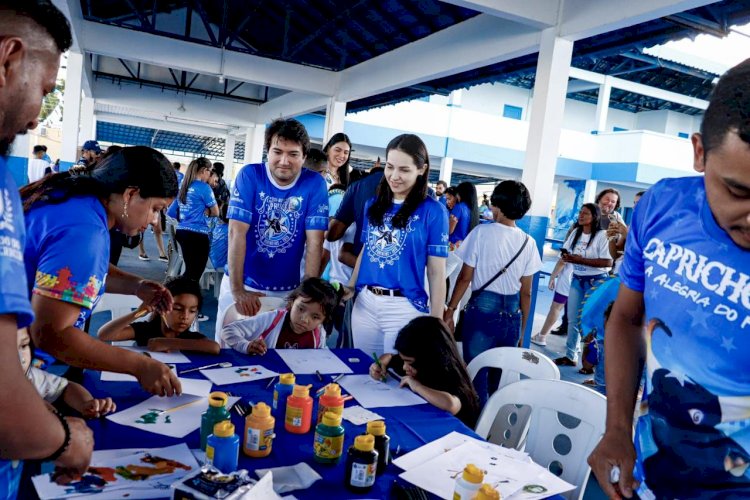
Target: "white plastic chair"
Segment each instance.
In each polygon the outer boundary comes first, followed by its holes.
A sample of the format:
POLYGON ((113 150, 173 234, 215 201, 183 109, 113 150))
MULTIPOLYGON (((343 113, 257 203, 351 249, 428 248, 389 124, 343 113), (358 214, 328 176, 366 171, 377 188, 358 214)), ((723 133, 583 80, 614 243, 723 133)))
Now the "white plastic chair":
MULTIPOLYGON (((467 368, 472 382, 479 371, 484 368, 501 368, 502 373, 498 389, 521 380, 521 376, 532 379, 555 380, 561 379, 559 369, 550 358, 539 352, 524 348, 506 347, 498 347, 484 352, 471 361, 467 368)), ((508 405, 500 408, 496 414, 496 421, 490 430, 493 437, 492 442, 510 448, 520 448, 523 444, 525 439, 530 410, 528 406, 508 405)))
POLYGON ((491 396, 481 414, 476 429, 477 434, 488 440, 492 437, 490 433, 499 411, 506 405, 527 405, 530 409, 530 416, 524 449, 534 461, 577 487, 565 495, 569 500, 581 499, 590 474, 587 458, 604 433, 606 412, 606 397, 579 384, 557 380, 527 379, 508 385, 497 391, 491 396))

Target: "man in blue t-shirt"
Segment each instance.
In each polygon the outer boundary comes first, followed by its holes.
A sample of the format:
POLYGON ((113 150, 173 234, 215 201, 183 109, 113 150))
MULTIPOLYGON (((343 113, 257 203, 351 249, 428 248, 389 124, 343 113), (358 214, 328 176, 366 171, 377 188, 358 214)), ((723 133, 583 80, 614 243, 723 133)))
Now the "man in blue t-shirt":
POLYGON ((0 210, 0 381, 0 498, 17 498, 23 459, 49 459, 64 470, 64 476, 83 473, 88 467, 93 447, 92 433, 81 419, 53 414, 31 384, 27 381, 19 360, 17 330, 28 327, 33 320, 23 259, 25 232, 22 207, 17 188, 7 167, 5 159, 16 134, 36 127, 43 96, 54 89, 61 54, 71 46, 71 35, 67 21, 59 10, 46 0, 28 0, 0 10, 0 67, 4 68, 4 76, 0 85, 0 210))
POLYGON ((284 297, 300 284, 300 266, 304 257, 304 276, 319 277, 323 236, 328 224, 328 195, 324 179, 316 173, 302 168, 310 143, 307 132, 301 123, 293 119, 273 121, 265 133, 265 146, 268 157, 267 163, 247 165, 241 169, 234 182, 227 215, 229 219, 229 240, 228 271, 222 282, 217 319, 217 333, 222 329, 226 310, 234 303, 239 314, 253 316, 261 309, 260 297, 267 296, 284 297))
POLYGON ((663 180, 651 188, 638 203, 626 243, 625 258, 620 273, 622 284, 606 330, 606 376, 608 408, 606 433, 588 460, 606 494, 615 497, 615 485, 629 499, 635 489, 642 498, 747 498, 750 494, 750 264, 750 66, 750 58, 722 75, 712 94, 699 133, 693 135, 694 169, 704 176, 663 180), (646 360, 646 384, 633 447, 632 420, 640 374, 639 365, 646 360))

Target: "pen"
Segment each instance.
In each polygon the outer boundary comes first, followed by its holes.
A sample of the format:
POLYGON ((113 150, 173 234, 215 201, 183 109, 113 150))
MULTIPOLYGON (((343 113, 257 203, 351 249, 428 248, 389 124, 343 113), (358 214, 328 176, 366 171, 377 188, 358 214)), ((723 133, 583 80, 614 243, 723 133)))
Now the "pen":
POLYGON ((333 378, 332 383, 336 383, 337 382, 342 378, 343 378, 345 374, 342 373, 333 378))
POLYGON ((386 372, 384 371, 382 366, 375 352, 372 352, 372 357, 374 361, 380 370, 382 374, 382 376, 381 380, 384 381, 386 378, 386 372))
POLYGON ((269 382, 266 387, 266 389, 270 388, 273 384, 273 383, 276 379, 275 375, 269 382))
POLYGON ((317 376, 322 383, 323 379, 323 378, 320 372, 318 371, 320 370, 316 370, 315 372, 317 376))

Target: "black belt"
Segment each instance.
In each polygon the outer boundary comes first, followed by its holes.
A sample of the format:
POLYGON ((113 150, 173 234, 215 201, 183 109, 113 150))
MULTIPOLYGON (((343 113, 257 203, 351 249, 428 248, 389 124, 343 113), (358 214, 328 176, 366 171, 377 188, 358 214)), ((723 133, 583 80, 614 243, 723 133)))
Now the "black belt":
POLYGON ((369 285, 365 287, 374 294, 378 296, 404 297, 405 295, 399 290, 388 289, 379 287, 371 286, 369 285))

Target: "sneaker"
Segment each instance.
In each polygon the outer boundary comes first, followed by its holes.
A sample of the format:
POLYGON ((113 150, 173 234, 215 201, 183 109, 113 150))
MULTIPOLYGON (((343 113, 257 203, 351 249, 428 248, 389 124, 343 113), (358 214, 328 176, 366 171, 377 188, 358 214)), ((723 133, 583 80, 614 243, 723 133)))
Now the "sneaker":
POLYGON ((561 336, 567 336, 567 324, 561 324, 558 328, 551 330, 550 334, 561 336))
POLYGON ((200 322, 204 322, 209 320, 209 318, 208 316, 203 314, 199 314, 196 319, 196 321, 200 322))
POLYGON ((159 256, 158 260, 162 262, 168 263, 169 261, 168 257, 166 256, 159 256))
POLYGON ((141 260, 145 261, 149 261, 150 259, 147 254, 139 254, 138 258, 141 260))
POLYGON ((542 346, 546 346, 547 345, 546 340, 546 335, 538 334, 535 335, 530 338, 530 342, 536 345, 542 346))

